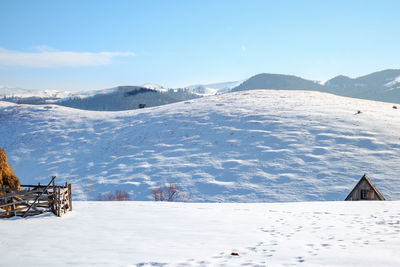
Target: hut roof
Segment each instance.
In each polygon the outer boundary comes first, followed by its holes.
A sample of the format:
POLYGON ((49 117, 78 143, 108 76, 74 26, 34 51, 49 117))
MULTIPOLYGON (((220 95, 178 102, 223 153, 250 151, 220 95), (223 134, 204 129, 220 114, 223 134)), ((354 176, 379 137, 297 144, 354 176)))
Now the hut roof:
POLYGON ((352 195, 352 194, 356 189, 359 185, 360 184, 364 181, 368 183, 375 192, 377 196, 380 200, 386 200, 383 196, 379 191, 368 177, 365 173, 353 189, 346 198, 345 200, 349 200, 352 195))

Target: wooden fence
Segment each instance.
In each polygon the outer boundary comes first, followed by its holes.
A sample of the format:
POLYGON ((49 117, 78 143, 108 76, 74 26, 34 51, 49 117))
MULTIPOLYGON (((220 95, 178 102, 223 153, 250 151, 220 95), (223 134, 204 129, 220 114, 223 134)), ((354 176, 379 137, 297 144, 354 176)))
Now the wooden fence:
POLYGON ((72 210, 71 184, 67 184, 60 186, 54 184, 55 175, 53 176, 50 182, 47 186, 38 184, 39 185, 21 185, 21 190, 6 188, 0 188, 0 218, 6 218, 16 216, 21 216, 23 217, 41 214, 47 212, 51 212, 60 217, 65 213, 72 210))

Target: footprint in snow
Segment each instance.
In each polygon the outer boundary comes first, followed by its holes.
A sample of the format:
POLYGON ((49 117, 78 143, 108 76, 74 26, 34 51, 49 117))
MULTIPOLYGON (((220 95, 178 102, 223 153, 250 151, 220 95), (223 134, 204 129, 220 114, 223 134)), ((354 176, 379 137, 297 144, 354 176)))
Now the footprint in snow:
POLYGON ((305 261, 303 257, 297 257, 297 261, 301 263, 305 261))

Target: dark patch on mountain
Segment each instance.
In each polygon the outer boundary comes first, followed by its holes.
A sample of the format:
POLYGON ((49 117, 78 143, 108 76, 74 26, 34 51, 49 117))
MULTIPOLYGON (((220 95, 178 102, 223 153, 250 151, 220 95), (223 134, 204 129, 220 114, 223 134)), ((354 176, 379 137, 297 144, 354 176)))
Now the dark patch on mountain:
POLYGON ((135 89, 127 92, 125 94, 126 97, 138 95, 137 94, 152 92, 154 93, 158 91, 155 90, 146 88, 137 88, 139 89, 135 89))

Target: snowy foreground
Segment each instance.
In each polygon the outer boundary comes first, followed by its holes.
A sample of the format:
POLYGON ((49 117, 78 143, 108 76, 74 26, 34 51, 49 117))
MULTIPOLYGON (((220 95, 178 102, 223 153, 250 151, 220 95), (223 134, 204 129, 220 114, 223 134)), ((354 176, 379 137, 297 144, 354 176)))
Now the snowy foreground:
POLYGON ((50 215, 22 219, 18 218, 0 220, 0 250, 3 251, 0 266, 84 266, 88 265, 105 266, 288 266, 296 265, 309 266, 400 266, 398 254, 400 247, 400 202, 381 201, 383 202, 309 202, 287 203, 206 203, 118 202, 74 202, 74 210, 60 218, 50 215), (231 252, 237 252, 240 256, 231 256, 231 252))
POLYGON ((7 153, 10 164, 23 184, 47 183, 52 175, 57 175, 56 182, 60 184, 66 181, 72 183, 75 200, 96 200, 98 193, 120 190, 128 192, 132 200, 148 200, 154 186, 163 186, 166 182, 178 183, 192 202, 261 202, 333 200, 343 200, 362 176, 366 172, 387 200, 400 200, 400 109, 393 109, 394 104, 341 97, 324 93, 301 91, 255 90, 214 96, 146 109, 116 112, 92 112, 51 105, 41 106, 17 105, 0 101, 0 145, 7 153))

